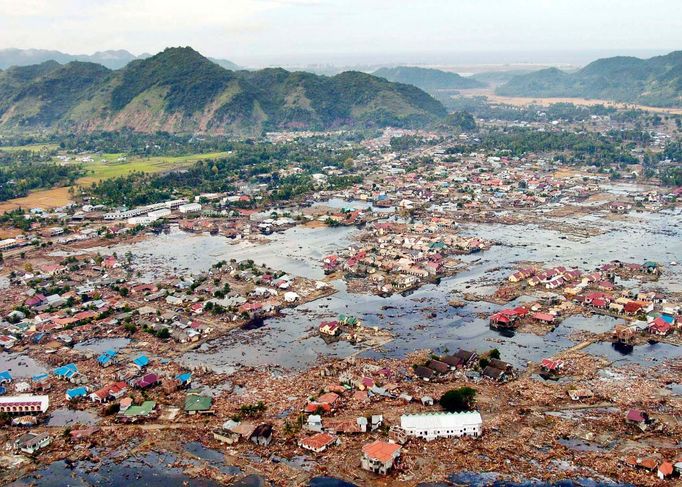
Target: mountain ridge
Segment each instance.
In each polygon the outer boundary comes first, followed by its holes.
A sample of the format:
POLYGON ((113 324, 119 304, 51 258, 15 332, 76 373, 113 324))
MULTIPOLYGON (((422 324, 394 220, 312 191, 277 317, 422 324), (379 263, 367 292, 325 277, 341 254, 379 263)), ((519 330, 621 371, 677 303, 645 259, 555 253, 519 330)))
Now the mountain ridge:
POLYGON ((111 70, 98 64, 76 61, 63 65, 50 61, 34 66, 14 67, 0 73, 0 129, 27 128, 84 131, 130 129, 139 131, 200 132, 220 134, 255 135, 267 130, 308 128, 313 129, 354 126, 419 125, 441 119, 447 112, 437 100, 414 86, 392 82, 360 72, 346 72, 330 77, 301 72, 290 72, 280 68, 255 71, 230 71, 221 67, 191 48, 167 48, 148 59, 134 60, 120 70, 111 70))
POLYGON ((425 68, 409 66, 398 66, 391 68, 381 68, 371 73, 375 76, 381 77, 390 81, 403 83, 413 85, 425 91, 452 90, 484 87, 486 84, 478 80, 471 78, 464 77, 458 74, 430 68, 425 68))
MULTIPOLYGON (((66 64, 73 61, 92 62, 102 65, 110 69, 118 69, 122 68, 132 61, 151 57, 151 54, 145 53, 136 56, 128 51, 123 49, 99 51, 89 55, 85 54, 70 54, 56 50, 7 48, 5 49, 0 49, 0 70, 6 69, 15 66, 26 66, 41 63, 52 60, 62 64, 66 64)), ((243 68, 228 60, 213 58, 209 58, 210 60, 226 69, 233 70, 238 70, 243 68)))
POLYGON ((661 107, 682 107, 682 51, 674 51, 668 54, 645 59, 628 56, 619 56, 599 59, 573 73, 567 73, 556 68, 550 68, 514 77, 496 89, 497 94, 505 96, 544 97, 575 97, 605 99, 616 101, 661 107))

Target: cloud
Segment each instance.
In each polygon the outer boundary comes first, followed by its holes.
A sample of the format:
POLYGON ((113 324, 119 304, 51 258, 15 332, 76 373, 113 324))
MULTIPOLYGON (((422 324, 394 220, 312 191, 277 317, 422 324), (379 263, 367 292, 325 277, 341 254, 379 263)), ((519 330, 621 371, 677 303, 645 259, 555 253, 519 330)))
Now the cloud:
POLYGON ((191 45, 207 55, 234 58, 245 64, 256 58, 270 61, 310 54, 320 62, 326 62, 325 53, 349 53, 360 56, 372 52, 417 52, 527 49, 531 50, 613 48, 661 48, 679 45, 682 38, 682 17, 676 14, 680 0, 508 0, 45 0, 0 0, 0 47, 46 48, 78 53, 89 53, 97 50, 125 48, 135 53, 156 52, 168 46, 191 45))

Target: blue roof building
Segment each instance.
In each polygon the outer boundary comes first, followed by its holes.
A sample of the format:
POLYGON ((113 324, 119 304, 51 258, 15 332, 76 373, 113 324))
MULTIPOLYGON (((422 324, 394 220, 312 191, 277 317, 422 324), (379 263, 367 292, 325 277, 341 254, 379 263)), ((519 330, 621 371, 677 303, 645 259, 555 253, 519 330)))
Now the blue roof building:
POLYGON ((139 368, 141 369, 145 367, 149 364, 149 359, 144 355, 142 355, 133 360, 133 364, 139 368))
POLYGON ((0 372, 0 384, 8 383, 12 383, 13 379, 9 371, 5 369, 5 371, 0 372))
POLYGON ((79 398, 87 396, 88 390, 86 387, 83 386, 75 388, 69 389, 66 392, 66 399, 70 401, 79 398))
POLYGON ((111 364, 113 360, 117 353, 115 350, 107 350, 98 357, 98 362, 101 366, 105 367, 111 364))
POLYGON ((63 379, 70 380, 74 378, 79 373, 76 365, 72 363, 54 369, 54 373, 58 378, 63 379))

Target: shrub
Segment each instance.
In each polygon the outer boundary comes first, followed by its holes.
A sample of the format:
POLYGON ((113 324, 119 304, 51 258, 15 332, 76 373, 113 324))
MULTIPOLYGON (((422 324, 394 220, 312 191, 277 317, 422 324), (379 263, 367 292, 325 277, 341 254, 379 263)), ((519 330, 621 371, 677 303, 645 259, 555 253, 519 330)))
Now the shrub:
POLYGON ((468 411, 472 409, 477 391, 469 386, 465 386, 457 389, 453 389, 446 392, 441 396, 440 401, 441 406, 448 412, 455 412, 468 411))

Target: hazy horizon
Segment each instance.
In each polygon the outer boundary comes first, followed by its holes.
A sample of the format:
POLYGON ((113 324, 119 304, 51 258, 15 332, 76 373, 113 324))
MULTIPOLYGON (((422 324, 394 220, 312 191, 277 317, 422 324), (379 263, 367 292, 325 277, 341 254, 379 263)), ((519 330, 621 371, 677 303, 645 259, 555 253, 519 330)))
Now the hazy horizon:
POLYGON ((515 63, 583 65, 604 55, 635 55, 644 58, 682 48, 682 18, 678 2, 671 0, 636 1, 538 0, 462 0, 458 1, 424 0, 417 6, 413 3, 383 0, 232 0, 228 3, 215 0, 197 0, 190 3, 179 0, 28 0, 24 1, 0 0, 0 48, 49 49, 74 54, 85 54, 106 50, 125 49, 135 54, 155 53, 169 46, 189 45, 207 56, 228 59, 244 66, 327 64, 338 65, 383 64, 494 64, 515 63))
MULTIPOLYGON (((392 53, 327 53, 323 56, 312 53, 302 56, 291 56, 283 55, 277 59, 259 58, 237 59, 228 55, 220 58, 232 61, 245 68, 252 69, 278 66, 288 68, 325 67, 362 69, 386 66, 408 65, 441 68, 445 69, 479 67, 472 71, 516 69, 526 66, 531 67, 554 66, 570 69, 584 66, 600 58, 616 56, 632 56, 644 58, 667 54, 670 50, 662 49, 627 50, 533 51, 484 51, 452 52, 392 53)), ((145 52, 133 52, 123 46, 102 51, 69 52, 59 51, 61 53, 76 56, 87 56, 108 51, 124 50, 136 56, 157 54, 145 52)), ((54 49, 45 49, 38 47, 17 48, 16 46, 1 46, 0 50, 11 49, 46 51, 58 51, 54 49)), ((201 54, 209 56, 200 50, 201 54)))

